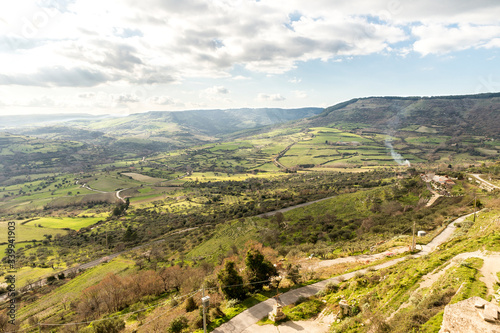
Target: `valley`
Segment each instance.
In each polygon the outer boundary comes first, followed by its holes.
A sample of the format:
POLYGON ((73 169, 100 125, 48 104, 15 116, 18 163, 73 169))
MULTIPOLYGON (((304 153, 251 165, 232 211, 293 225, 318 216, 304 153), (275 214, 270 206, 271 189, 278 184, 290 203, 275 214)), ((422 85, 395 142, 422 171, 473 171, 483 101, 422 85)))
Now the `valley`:
POLYGON ((324 315, 334 318, 327 332, 439 332, 445 306, 476 295, 494 301, 499 289, 499 272, 488 261, 500 252, 499 196, 500 176, 498 118, 499 93, 463 96, 418 98, 379 97, 356 99, 324 109, 248 109, 172 112, 149 112, 123 117, 61 117, 44 124, 7 122, 0 132, 0 248, 5 255, 1 261, 3 310, 0 314, 0 332, 20 331, 29 332, 201 332, 201 290, 211 297, 207 312, 209 332, 242 332, 251 325, 279 325, 263 319, 271 309, 276 293, 281 293, 286 317, 294 323, 324 315), (14 274, 17 293, 15 326, 7 322, 10 277, 14 274), (355 309, 350 317, 338 318, 339 302, 344 299, 355 309), (425 231, 411 252, 412 233, 425 231), (11 225, 15 231, 15 251, 8 237, 11 225), (235 324, 250 313, 252 323, 235 324), (433 175, 446 176, 447 181, 431 180, 433 175), (15 257, 15 270, 10 268, 9 255, 15 257))

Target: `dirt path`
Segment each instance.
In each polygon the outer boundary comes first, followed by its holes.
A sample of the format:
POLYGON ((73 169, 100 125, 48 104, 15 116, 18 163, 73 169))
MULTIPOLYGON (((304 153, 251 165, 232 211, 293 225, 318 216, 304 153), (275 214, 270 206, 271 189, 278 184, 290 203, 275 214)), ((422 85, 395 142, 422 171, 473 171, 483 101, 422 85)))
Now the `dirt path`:
MULTIPOLYGON (((274 299, 269 299, 244 311, 226 323, 215 329, 213 333, 236 333, 243 332, 247 333, 252 332, 266 332, 264 326, 252 326, 258 321, 266 316, 272 309, 274 303, 274 299), (253 330, 250 331, 251 326, 253 330)), ((360 270, 318 282, 314 284, 286 292, 280 296, 282 302, 286 305, 293 303, 301 296, 305 297, 309 297, 321 290, 330 282, 338 283, 353 277, 358 273, 367 274, 367 269, 360 270)), ((457 227, 454 225, 463 221, 472 214, 468 214, 457 219, 451 223, 437 236, 427 245, 422 246, 422 251, 414 255, 396 259, 371 267, 376 270, 392 266, 405 260, 426 255, 433 251, 440 245, 449 239, 457 227)), ((303 332, 320 333, 325 332, 312 330, 303 332)), ((331 264, 340 262, 335 260, 330 261, 331 264)), ((342 260, 347 258, 338 258, 342 260)), ((377 254, 372 256, 381 255, 377 254)))
POLYGON ((440 196, 441 198, 441 195, 435 191, 431 189, 430 191, 431 191, 433 195, 429 201, 427 202, 426 207, 430 207, 440 196))
POLYGON ((254 324, 247 328, 241 333, 253 333, 257 332, 262 333, 290 333, 294 332, 315 333, 326 333, 329 328, 329 323, 324 323, 318 322, 314 320, 309 320, 307 321, 288 321, 284 323, 279 325, 279 328, 273 325, 267 325, 261 326, 254 324))
MULTIPOLYGON (((438 268, 422 277, 422 281, 417 289, 411 294, 410 299, 424 289, 429 288, 445 274, 447 270, 458 265, 464 260, 470 258, 478 258, 483 259, 484 263, 480 270, 482 275, 479 279, 486 284, 488 290, 488 294, 496 294, 494 289, 495 283, 499 282, 496 275, 500 270, 500 252, 484 253, 480 251, 472 252, 462 253, 452 258, 448 264, 443 268, 438 268)), ((404 302, 397 311, 391 314, 387 321, 393 318, 396 313, 405 308, 411 305, 411 302, 404 302)), ((491 302, 496 302, 494 297, 491 302)))
MULTIPOLYGON (((479 279, 485 283, 488 289, 488 294, 495 295, 495 289, 496 283, 500 283, 496 273, 500 272, 500 253, 495 253, 497 254, 493 254, 482 256, 484 263, 480 271, 483 276, 479 279)), ((492 302, 499 304, 499 303, 495 297, 493 297, 492 302)))
POLYGON ((381 259, 386 257, 403 253, 408 251, 408 247, 400 247, 391 249, 381 253, 373 254, 369 255, 369 254, 358 255, 328 260, 321 260, 317 259, 305 260, 300 263, 301 267, 307 269, 317 269, 325 267, 328 267, 339 264, 348 263, 360 262, 367 263, 381 259))
MULTIPOLYGON (((217 328, 212 332, 217 333, 234 333, 243 332, 247 333, 252 332, 261 332, 261 328, 266 326, 251 326, 264 317, 270 312, 275 301, 274 299, 269 299, 244 311, 226 323, 217 328), (254 327, 254 331, 249 331, 250 327, 254 327)), ((350 279, 358 273, 366 274, 369 271, 366 269, 362 269, 357 271, 348 273, 303 287, 289 291, 279 296, 284 305, 293 304, 300 297, 309 297, 324 289, 329 282, 339 283, 344 280, 350 279)), ((407 259, 407 257, 395 259, 372 267, 370 268, 377 270, 395 265, 396 264, 407 259)), ((315 331, 303 331, 306 332, 317 332, 315 331)))
POLYGON ((123 189, 116 191, 116 197, 124 203, 127 201, 122 197, 120 196, 120 192, 124 191, 129 189, 130 188, 126 188, 124 189, 123 189))
POLYGON ((482 178, 481 178, 480 174, 469 174, 478 180, 481 184, 484 187, 489 191, 491 191, 495 189, 500 189, 500 187, 493 184, 487 181, 482 178))

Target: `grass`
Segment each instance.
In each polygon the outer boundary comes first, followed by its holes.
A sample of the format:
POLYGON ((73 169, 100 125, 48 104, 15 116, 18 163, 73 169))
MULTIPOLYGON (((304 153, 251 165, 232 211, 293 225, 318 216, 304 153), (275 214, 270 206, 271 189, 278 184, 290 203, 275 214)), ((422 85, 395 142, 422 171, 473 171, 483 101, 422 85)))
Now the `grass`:
POLYGON ((152 177, 138 173, 128 172, 130 173, 122 173, 122 175, 129 177, 130 177, 134 180, 141 182, 150 183, 155 183, 163 181, 164 179, 152 177))
POLYGON ((40 313, 43 313, 43 317, 38 317, 39 320, 43 321, 43 319, 49 317, 53 314, 57 313, 63 306, 68 306, 71 301, 79 296, 83 290, 99 282, 109 273, 122 274, 129 274, 134 271, 129 267, 133 267, 134 262, 130 260, 118 257, 108 263, 102 264, 86 271, 70 281, 54 290, 48 294, 44 295, 34 302, 18 309, 19 320, 23 320, 36 315, 40 316, 40 313))
POLYGON ((217 259, 220 254, 225 254, 230 249, 232 244, 243 244, 254 237, 258 230, 259 229, 253 218, 248 218, 243 220, 235 220, 227 223, 221 224, 217 226, 213 236, 207 241, 198 246, 188 253, 187 257, 205 257, 209 261, 213 261, 217 259))
POLYGON ((223 309, 224 315, 223 317, 218 317, 212 322, 208 325, 208 330, 211 331, 216 328, 233 318, 242 312, 250 308, 255 305, 268 299, 268 297, 260 293, 255 293, 250 296, 234 307, 223 309))
MULTIPOLYGON (((15 232, 16 242, 28 242, 34 240, 43 240, 47 238, 43 235, 49 235, 53 236, 60 235, 64 235, 68 233, 68 231, 64 230, 51 229, 47 228, 40 228, 31 226, 21 225, 20 223, 16 223, 15 232)), ((8 223, 0 223, 0 243, 5 243, 8 239, 8 223)))
MULTIPOLYGON (((55 272, 52 268, 28 267, 22 267, 15 273, 16 277, 16 282, 18 287, 22 287, 28 284, 28 281, 34 282, 44 277, 55 274, 55 272)), ((64 268, 63 266, 59 268, 64 268)))
POLYGON ((118 189, 128 188, 133 187, 140 186, 141 182, 129 178, 125 176, 117 175, 110 175, 102 174, 87 180, 87 184, 92 188, 98 190, 109 192, 115 191, 118 189))
POLYGON ((58 229, 67 228, 74 230, 79 230, 79 229, 87 227, 96 223, 99 221, 103 220, 103 217, 41 217, 29 222, 24 225, 29 226, 40 226, 44 228, 58 229))

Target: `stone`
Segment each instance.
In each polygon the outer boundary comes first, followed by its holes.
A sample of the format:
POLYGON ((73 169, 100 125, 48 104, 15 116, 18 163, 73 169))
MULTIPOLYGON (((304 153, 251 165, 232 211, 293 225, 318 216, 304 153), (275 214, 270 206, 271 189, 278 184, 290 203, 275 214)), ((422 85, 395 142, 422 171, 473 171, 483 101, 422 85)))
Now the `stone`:
POLYGON ((485 305, 484 314, 496 320, 498 319, 498 308, 497 306, 490 303, 485 305))
POLYGON ((477 308, 484 308, 485 304, 482 300, 479 300, 475 302, 474 306, 477 308))

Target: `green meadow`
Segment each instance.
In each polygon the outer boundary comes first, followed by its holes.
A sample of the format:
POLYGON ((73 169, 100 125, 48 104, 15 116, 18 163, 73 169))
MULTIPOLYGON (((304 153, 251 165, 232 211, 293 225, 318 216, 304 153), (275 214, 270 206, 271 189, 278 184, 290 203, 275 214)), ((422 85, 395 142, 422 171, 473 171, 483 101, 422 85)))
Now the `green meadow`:
POLYGON ((57 229, 68 228, 74 230, 78 230, 87 227, 105 219, 104 217, 42 217, 33 220, 25 224, 27 226, 39 227, 40 226, 43 228, 57 229))

